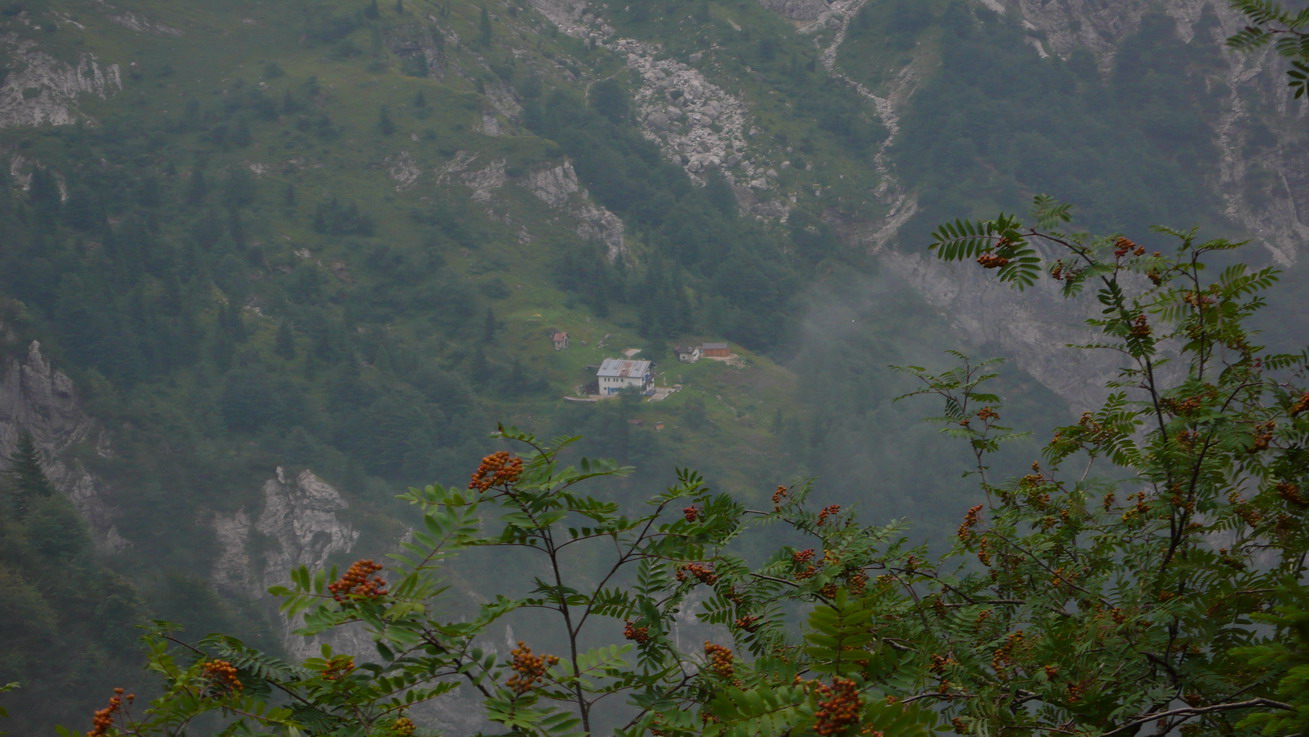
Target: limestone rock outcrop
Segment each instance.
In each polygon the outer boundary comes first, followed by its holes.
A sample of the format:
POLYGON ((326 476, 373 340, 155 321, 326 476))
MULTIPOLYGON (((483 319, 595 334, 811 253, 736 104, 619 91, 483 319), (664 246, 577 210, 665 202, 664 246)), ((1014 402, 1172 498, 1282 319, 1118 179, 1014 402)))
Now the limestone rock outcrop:
POLYGON ((89 472, 81 461, 71 457, 68 451, 79 444, 91 444, 103 457, 113 454, 105 432, 85 411, 73 382, 65 373, 53 367, 41 350, 39 341, 29 343, 25 358, 0 361, 0 458, 6 458, 15 450, 20 435, 25 432, 31 435, 43 457, 46 474, 57 489, 67 495, 88 523, 94 540, 102 549, 121 550, 130 544, 115 528, 109 491, 103 481, 89 472))
POLYGON ((0 87, 0 129, 22 126, 65 125, 88 119, 77 109, 77 100, 85 94, 105 98, 121 90, 123 86, 119 65, 102 62, 89 53, 84 53, 74 62, 62 61, 38 49, 34 42, 22 39, 12 34, 0 35, 0 55, 7 57, 10 68, 0 87))
MULTIPOLYGON (((215 513, 211 522, 221 551, 214 564, 212 579, 218 588, 240 597, 261 598, 270 586, 288 584, 291 570, 305 565, 312 570, 324 567, 334 554, 351 551, 359 534, 342 513, 350 506, 338 490, 307 469, 291 477, 279 466, 272 477, 263 484, 263 507, 257 511, 241 509, 231 513, 215 513)), ((313 644, 291 633, 296 623, 286 622, 283 642, 288 649, 302 656, 309 654, 313 644)))
POLYGON ((829 3, 825 0, 759 0, 761 5, 793 21, 815 21, 829 11, 829 3))
POLYGON ((540 168, 528 173, 525 178, 525 184, 532 194, 553 209, 567 214, 577 221, 576 232, 583 239, 597 241, 604 244, 607 256, 611 262, 627 252, 624 236, 626 227, 618 216, 594 202, 587 191, 580 183, 571 162, 566 161, 556 166, 540 168))

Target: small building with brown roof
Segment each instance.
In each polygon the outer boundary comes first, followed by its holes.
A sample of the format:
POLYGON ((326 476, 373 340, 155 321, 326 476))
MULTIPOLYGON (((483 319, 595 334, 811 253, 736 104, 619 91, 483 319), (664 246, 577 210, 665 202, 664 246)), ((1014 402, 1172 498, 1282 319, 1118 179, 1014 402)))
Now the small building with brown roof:
POLYGON ((731 358, 732 352, 727 343, 716 342, 714 343, 704 343, 701 348, 703 357, 716 358, 731 358))

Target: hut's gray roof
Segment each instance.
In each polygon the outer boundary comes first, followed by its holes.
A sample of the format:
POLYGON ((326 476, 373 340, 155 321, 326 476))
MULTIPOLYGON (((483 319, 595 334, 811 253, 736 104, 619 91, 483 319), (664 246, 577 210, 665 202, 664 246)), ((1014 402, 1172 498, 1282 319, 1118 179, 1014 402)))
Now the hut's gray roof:
POLYGON ((646 360, 630 360, 610 358, 604 360, 597 374, 598 377, 640 378, 650 371, 651 362, 646 360))

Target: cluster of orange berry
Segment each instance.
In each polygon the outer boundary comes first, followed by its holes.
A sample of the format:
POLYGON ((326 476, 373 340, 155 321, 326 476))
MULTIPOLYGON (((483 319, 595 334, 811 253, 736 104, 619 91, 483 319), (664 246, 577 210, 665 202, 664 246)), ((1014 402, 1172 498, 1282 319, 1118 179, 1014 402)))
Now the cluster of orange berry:
POLYGON ((213 659, 205 662, 202 668, 202 675, 209 680, 209 695, 216 696, 242 691, 244 686, 237 676, 237 668, 228 661, 221 659, 213 659))
POLYGON ((823 526, 828 518, 839 513, 841 506, 838 504, 832 504, 823 508, 818 515, 816 524, 820 527, 823 526))
POLYGON ((324 680, 331 681, 336 681, 350 674, 356 667, 353 658, 347 655, 332 657, 324 666, 321 673, 324 680))
POLYGON ((1128 332, 1132 337, 1143 338, 1150 336, 1152 331, 1145 314, 1139 314, 1133 322, 1132 326, 1128 332))
POLYGON ((524 641, 518 641, 518 647, 511 651, 513 658, 511 669, 516 673, 506 681, 506 685, 517 694, 521 695, 528 692, 544 679, 547 668, 558 663, 559 657, 552 655, 540 656, 534 655, 524 641))
POLYGON ((976 260, 982 267, 987 269, 1000 268, 1008 264, 1010 259, 999 255, 987 252, 978 256, 976 260))
POLYGON ((755 632, 758 628, 758 617, 754 615, 745 615, 734 619, 734 627, 744 630, 748 632, 755 632))
POLYGON ((860 570, 855 570, 848 575, 848 589, 850 593, 856 595, 861 594, 865 591, 867 583, 869 579, 867 575, 860 570))
POLYGON ((1093 442, 1102 442, 1110 440, 1116 436, 1114 431, 1095 420, 1091 412, 1084 412, 1080 418, 1078 424, 1084 431, 1079 434, 1093 442))
POLYGON ((649 628, 644 626, 639 627, 630 621, 625 621, 624 633, 624 637, 639 644, 643 644, 649 641, 649 628))
POLYGON ((1287 543, 1286 539, 1301 529, 1301 523, 1293 516, 1279 513, 1273 528, 1273 532, 1279 539, 1284 546, 1287 543))
POLYGON ((977 412, 977 417, 983 421, 999 419, 999 415, 993 408, 986 406, 977 412))
POLYGON ((96 711, 93 716, 93 728, 86 733, 87 737, 104 737, 113 726, 114 715, 123 708, 125 703, 130 705, 135 699, 135 694, 125 694, 123 688, 119 687, 114 689, 114 695, 109 698, 107 706, 96 711))
POLYGON ((1249 504, 1243 501, 1234 506, 1234 510, 1237 515, 1251 527, 1258 527, 1263 519, 1263 514, 1254 508, 1249 504))
MULTIPOLYGON (((788 494, 788 488, 784 486, 778 485, 771 498, 774 507, 774 511, 780 511, 782 503, 786 498, 788 494)), ((1308 393, 1305 397, 1309 397, 1308 393)))
POLYGON ((472 476, 468 488, 484 492, 494 486, 512 484, 519 479, 523 471, 523 460, 505 451, 498 451, 483 458, 477 470, 472 476))
POLYGON ((1065 582, 1070 582, 1075 579, 1075 575, 1067 571, 1065 567, 1061 566, 1055 568, 1050 581, 1052 588, 1059 589, 1065 582))
POLYGON ((1293 417, 1309 409, 1309 392, 1305 392, 1292 406, 1288 411, 1288 414, 1293 417))
POLYGON ((816 573, 816 567, 812 561, 814 554, 814 549, 810 548, 793 553, 792 558, 793 565, 797 568, 795 575, 798 581, 810 578, 816 573))
POLYGON ((396 737, 409 737, 415 733, 416 729, 415 723, 409 717, 400 717, 389 727, 390 734, 396 737))
POLYGON ((1149 511, 1149 507, 1145 500, 1145 492, 1143 491, 1128 496, 1128 501, 1135 500, 1134 506, 1129 508, 1122 513, 1121 519, 1125 522, 1137 517, 1145 516, 1149 511))
POLYGON ((704 652, 709 661, 710 669, 715 675, 725 679, 730 679, 734 674, 734 654, 729 648, 706 641, 704 645, 704 652))
POLYGON ((815 691, 819 699, 818 710, 815 715, 815 732, 824 737, 843 734, 860 721, 863 703, 855 681, 839 677, 834 677, 831 685, 816 684, 815 691))
POLYGON ((1199 438, 1199 432, 1191 430, 1182 430, 1176 434, 1176 439, 1180 447, 1188 450, 1192 449, 1195 443, 1199 438))
POLYGON ((1005 643, 993 652, 992 667, 999 675, 1003 677, 1007 675, 1007 671, 1006 666, 1012 664, 1012 658, 1013 650, 1022 644, 1024 635, 1021 630, 1010 634, 1005 643))
POLYGON ((1130 252, 1134 255, 1139 257, 1147 253, 1145 248, 1124 237, 1120 237, 1115 240, 1115 249, 1114 253, 1117 258, 1121 258, 1130 252))
POLYGON ((964 520, 958 529, 957 536, 960 540, 968 540, 972 535, 972 528, 979 522, 980 516, 980 512, 984 505, 978 504, 969 509, 964 520))
POLYGON ((1192 414, 1199 408, 1201 399, 1198 395, 1184 400, 1166 398, 1162 399, 1160 403, 1163 408, 1176 415, 1185 416, 1192 414))
POLYGON ((1287 502, 1293 504, 1300 506, 1305 506, 1309 505, 1309 499, 1302 495, 1298 486, 1289 482, 1284 482, 1278 484, 1275 488, 1281 498, 1287 502))
POLYGON ((1054 262, 1049 275, 1056 281, 1071 281, 1077 278, 1082 272, 1070 264, 1066 264, 1061 260, 1054 262))
POLYGON ((368 559, 364 559, 354 562, 341 578, 329 585, 329 590, 337 602, 352 600, 379 598, 387 593, 385 580, 372 575, 383 569, 382 565, 368 559))
POLYGON ((931 657, 931 662, 929 666, 929 671, 937 675, 943 674, 948 667, 952 665, 957 665, 956 659, 951 656, 946 656, 934 653, 931 657))
POLYGON ((713 585, 717 581, 718 577, 711 566, 705 565, 698 563, 690 563, 683 566, 680 565, 676 567, 674 573, 675 579, 679 582, 685 582, 688 574, 692 575, 702 583, 709 585, 713 585))
POLYGON ((687 522, 694 522, 699 518, 701 511, 697 506, 688 506, 682 510, 684 517, 687 522))
POLYGON ((1274 421, 1271 420, 1256 427, 1253 437, 1253 444, 1248 452, 1255 452, 1267 449, 1273 437, 1273 432, 1276 426, 1274 421))

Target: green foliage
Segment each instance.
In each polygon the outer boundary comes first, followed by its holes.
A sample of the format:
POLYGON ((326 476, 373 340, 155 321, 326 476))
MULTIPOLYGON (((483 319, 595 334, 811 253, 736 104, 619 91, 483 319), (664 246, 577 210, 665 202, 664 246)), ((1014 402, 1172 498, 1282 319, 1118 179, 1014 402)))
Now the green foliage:
MULTIPOLYGON (((993 649, 992 671, 1016 693, 1031 692, 1038 724, 1069 718, 1107 734, 1126 733, 1145 723, 1211 732, 1272 723, 1288 726, 1298 662, 1273 644, 1285 637, 1251 629, 1250 618, 1265 607, 1282 607, 1278 624, 1294 632, 1289 614, 1301 599, 1307 543, 1302 518, 1309 504, 1299 439, 1308 428, 1302 416, 1309 394, 1287 382, 1303 376, 1305 357, 1264 353, 1243 325, 1264 303, 1259 293, 1274 284, 1276 273, 1235 264, 1206 280, 1205 257, 1236 247, 1223 239, 1198 243, 1194 233, 1162 230, 1179 244, 1170 257, 1150 252, 1122 236, 1101 238, 1021 225, 1004 216, 998 222, 1051 253, 1044 270, 1071 297, 1093 284, 1102 314, 1088 321, 1127 362, 1104 407, 1057 431, 1045 452, 1049 470, 1034 462, 1031 473, 1014 483, 992 483, 980 453, 976 466, 989 502, 972 509, 960 531, 956 555, 974 554, 989 571, 960 578, 942 597, 944 620, 952 604, 969 613, 989 597, 985 628, 991 646, 980 640, 950 649, 959 665, 944 672, 952 682, 981 664, 964 659, 993 649), (1104 460, 1130 478, 1111 484, 1077 471, 1063 479, 1060 468, 1077 460, 1104 460), (1083 647, 1120 655, 1088 670, 1083 647), (1077 642, 1066 660, 1049 648, 1077 642), (1013 653, 1021 649, 1029 658, 1022 672, 1013 653), (1173 363, 1167 383, 1159 367, 1173 363), (979 527, 983 507, 991 520, 979 527), (1107 681, 1101 666, 1117 673, 1107 681)), ((930 390, 947 397, 947 420, 976 447, 991 449, 1002 431, 991 406, 963 417, 961 399, 991 403, 957 375, 924 376, 930 390)), ((974 240, 943 244, 937 255, 949 261, 984 252, 987 223, 963 223, 950 230, 974 240)), ((1009 723, 1009 718, 989 710, 966 710, 960 718, 973 730, 1009 723)), ((1039 197, 1033 218, 1050 226, 1068 220, 1067 209, 1039 197)), ((1021 288, 1024 282, 1001 271, 997 277, 1021 288)))
MULTIPOLYGON (((566 466, 560 455, 576 438, 547 443, 507 428, 499 436, 528 447, 525 458, 501 451, 485 457, 466 490, 432 485, 404 495, 424 516, 382 579, 380 564, 359 560, 349 571, 297 569, 289 586, 273 590, 307 637, 354 623, 371 633, 378 657, 333 655, 288 665, 227 638, 208 638, 180 663, 164 633, 153 639, 153 662, 169 684, 146 720, 122 726, 143 733, 166 731, 203 713, 223 712, 231 727, 384 735, 413 706, 461 687, 478 694, 486 720, 528 734, 848 734, 856 730, 930 735, 944 719, 966 735, 1027 729, 1116 736, 1153 723, 1163 731, 1272 735, 1303 728, 1305 567, 1309 508, 1303 442, 1309 431, 1306 355, 1266 353, 1246 328, 1277 274, 1236 264, 1208 276, 1206 259, 1237 246, 1224 240, 1198 241, 1193 232, 1163 231, 1178 243, 1170 255, 1148 252, 1125 237, 1061 232, 1070 210, 1048 198, 1037 198, 1031 225, 1010 216, 945 226, 939 259, 985 257, 996 238, 1021 239, 1068 298, 1093 296, 1103 310, 1087 321, 1126 362, 1103 407, 1058 430, 1029 474, 1013 480, 996 480, 988 461, 1015 433, 1000 423, 1001 398, 986 388, 997 377, 993 362, 970 362, 943 372, 904 367, 924 383, 915 393, 944 399, 943 432, 967 440, 983 501, 968 510, 951 550, 936 560, 904 543, 899 526, 864 526, 839 505, 811 506, 809 485, 778 486, 770 508, 752 509, 709 489, 690 471, 638 513, 584 489, 630 470, 587 458, 566 466), (499 548, 521 557, 529 579, 516 590, 486 591, 474 615, 448 619, 446 574, 466 555, 499 548), (484 649, 489 626, 528 609, 555 621, 553 641, 537 621, 533 638, 558 643, 560 655, 537 655, 543 644, 523 642, 507 657, 484 649), (732 643, 706 642, 702 653, 680 650, 674 627, 686 606, 732 643), (260 694, 287 693, 294 708, 274 707, 260 694), (235 668, 241 687, 224 686, 218 666, 235 668), (607 711, 596 705, 614 696, 627 705, 607 711), (783 538, 812 541, 810 548, 776 544, 783 538)), ((1022 273, 999 270, 996 277, 1020 289, 1032 283, 1022 273)))
POLYGON ((89 712, 99 697, 93 691, 105 677, 126 679, 137 671, 134 627, 142 620, 142 598, 130 581, 98 561, 84 522, 68 500, 56 491, 45 475, 32 437, 23 433, 0 481, 0 496, 16 504, 0 516, 0 623, 0 684, 0 695, 23 685, 22 690, 3 697, 6 705, 14 706, 15 727, 22 733, 48 727, 71 708, 89 712))
POLYGON ((1227 45, 1241 51, 1252 51, 1272 43, 1278 54, 1291 59, 1291 69, 1286 73, 1295 98, 1299 98, 1309 93, 1309 7, 1294 13, 1275 0, 1230 0, 1230 6, 1244 13, 1250 24, 1228 39, 1227 45))
POLYGON ((22 432, 18 438, 15 451, 9 456, 0 486, 7 498, 9 509, 16 518, 24 518, 39 499, 54 496, 54 488, 45 473, 39 449, 30 433, 22 432))
MULTIPOLYGON (((486 457, 465 490, 432 485, 404 495, 424 516, 382 581, 378 564, 360 560, 348 572, 296 570, 292 587, 277 588, 285 615, 302 619, 306 637, 358 622, 371 633, 380 659, 331 655, 294 666, 265 657, 228 638, 209 638, 184 667, 157 637, 153 657, 170 684, 148 721, 123 726, 150 734, 207 712, 224 711, 232 724, 382 735, 410 706, 468 687, 481 697, 485 719, 521 733, 710 734, 847 734, 857 730, 930 735, 943 719, 967 735, 1030 729, 1116 736, 1153 723, 1165 731, 1272 735, 1304 727, 1304 619, 1309 485, 1302 442, 1309 432, 1305 355, 1267 354, 1245 327, 1277 275, 1237 264, 1206 278, 1205 257, 1236 247, 1223 240, 1198 242, 1193 232, 1166 231, 1178 244, 1172 255, 1151 254, 1124 237, 1096 237, 1048 228, 1070 220, 1068 207, 1038 197, 1032 226, 1006 215, 986 223, 955 222, 936 255, 946 261, 988 255, 989 237, 1022 238, 1070 299, 1092 284, 1103 311, 1088 321, 1126 362, 1104 407, 1057 431, 1030 473, 1015 480, 994 480, 988 459, 1016 434, 999 422, 1001 397, 985 389, 997 377, 990 361, 938 372, 904 367, 944 402, 943 432, 967 440, 984 501, 967 511, 953 549, 935 561, 904 543, 898 526, 864 526, 837 504, 813 511, 808 485, 777 488, 770 508, 749 509, 688 472, 638 514, 580 489, 629 472, 610 463, 587 460, 566 467, 559 456, 576 438, 546 444, 509 428, 499 434, 530 449, 523 459, 502 451, 486 457), (523 557, 532 580, 519 591, 487 592, 475 615, 448 621, 443 573, 472 551, 504 547, 523 557), (491 624, 529 608, 554 619, 562 654, 540 657, 525 641, 506 658, 480 645, 491 624), (706 642, 702 655, 679 649, 674 626, 686 606, 735 645, 706 642), (237 668, 242 688, 224 690, 211 672, 219 661, 237 668), (273 708, 254 697, 271 690, 289 694, 300 709, 273 708), (777 546, 778 526, 812 547, 777 546), (621 695, 628 707, 603 713, 597 703, 621 695), (757 535, 765 535, 764 556, 744 555, 757 535), (351 686, 329 687, 346 668, 351 686)), ((1031 281, 1000 269, 996 277, 1021 289, 1031 281)))

